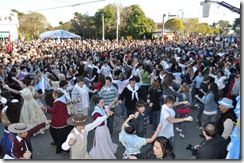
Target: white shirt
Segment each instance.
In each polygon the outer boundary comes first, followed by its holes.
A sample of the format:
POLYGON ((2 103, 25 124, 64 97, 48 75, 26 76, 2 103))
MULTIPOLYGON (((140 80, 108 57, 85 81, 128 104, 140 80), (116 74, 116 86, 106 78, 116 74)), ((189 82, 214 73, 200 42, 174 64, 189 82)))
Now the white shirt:
POLYGON ((81 103, 82 103, 83 108, 88 108, 90 104, 89 99, 89 88, 84 84, 82 88, 81 89, 81 86, 79 90, 82 97, 81 103))
POLYGON ((220 76, 222 77, 218 78, 217 75, 210 74, 208 75, 216 80, 214 81, 217 85, 219 90, 223 89, 224 88, 225 88, 224 80, 228 79, 228 77, 224 76, 220 76))
POLYGON ((160 118, 160 122, 162 125, 162 126, 159 132, 158 136, 164 136, 169 139, 170 138, 173 136, 174 136, 174 132, 173 123, 171 123, 165 118, 170 117, 174 118, 175 116, 175 111, 171 108, 170 108, 165 104, 163 105, 162 106, 160 118))
POLYGON ((101 71, 104 76, 107 77, 110 75, 111 71, 110 65, 109 67, 108 65, 106 66, 103 65, 101 68, 101 71))

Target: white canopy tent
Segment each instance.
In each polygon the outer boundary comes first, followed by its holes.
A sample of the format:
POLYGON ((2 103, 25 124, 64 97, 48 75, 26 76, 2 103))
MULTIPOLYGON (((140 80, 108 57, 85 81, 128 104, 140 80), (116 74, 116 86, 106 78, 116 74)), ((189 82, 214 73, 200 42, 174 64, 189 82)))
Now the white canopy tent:
POLYGON ((48 31, 41 34, 40 35, 41 40, 47 39, 50 38, 56 39, 61 38, 77 38, 81 39, 81 36, 77 35, 67 31, 63 30, 54 30, 52 31, 48 31))

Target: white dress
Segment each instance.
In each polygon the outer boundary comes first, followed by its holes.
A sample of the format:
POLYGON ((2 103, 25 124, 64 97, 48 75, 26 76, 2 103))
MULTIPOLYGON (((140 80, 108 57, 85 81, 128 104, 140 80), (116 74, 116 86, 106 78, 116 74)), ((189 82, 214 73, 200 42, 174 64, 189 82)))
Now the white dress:
MULTIPOLYGON (((106 119, 104 122, 104 125, 96 127, 95 132, 93 144, 93 146, 89 153, 90 156, 94 159, 116 159, 114 153, 116 153, 118 145, 112 142, 111 136, 108 128, 106 124, 106 119)), ((99 110, 99 112, 94 109, 95 111, 92 113, 92 117, 95 113, 99 113, 101 117, 102 116, 106 113, 102 111, 100 112, 99 110)), ((96 106, 95 107, 96 109, 96 106)), ((98 107, 97 108, 98 110, 98 107)))
MULTIPOLYGON (((22 98, 23 96, 24 102, 21 111, 20 118, 20 122, 22 123, 26 123, 32 125, 33 127, 40 124, 46 121, 47 121, 47 119, 45 115, 35 99, 33 98, 34 92, 34 88, 30 86, 20 91, 21 93, 22 98)), ((43 134, 45 129, 48 129, 49 127, 49 125, 46 125, 46 126, 42 128, 36 133, 34 135, 41 133, 43 134)))

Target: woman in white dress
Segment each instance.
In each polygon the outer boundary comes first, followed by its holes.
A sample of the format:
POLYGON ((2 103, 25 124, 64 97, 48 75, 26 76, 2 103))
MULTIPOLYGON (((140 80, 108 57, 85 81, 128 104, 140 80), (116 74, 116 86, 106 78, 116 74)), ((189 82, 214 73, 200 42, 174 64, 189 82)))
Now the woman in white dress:
MULTIPOLYGON (((118 145, 113 143, 111 137, 109 130, 107 126, 107 120, 106 120, 100 124, 100 125, 96 127, 95 132, 94 140, 93 142, 93 146, 89 153, 92 158, 95 159, 116 159, 115 155, 114 154, 117 150, 118 145)), ((100 97, 95 96, 94 95, 93 100, 95 104, 96 105, 92 114, 94 120, 107 114, 105 110, 109 110, 117 100, 118 99, 114 99, 109 105, 104 107, 104 100, 100 97)))
MULTIPOLYGON (((15 78, 12 79, 15 80, 21 85, 22 89, 23 90, 18 91, 11 88, 7 85, 2 86, 15 94, 19 94, 23 97, 24 101, 24 102, 21 109, 20 118, 20 123, 26 123, 35 126, 41 123, 46 121, 47 119, 45 115, 40 107, 38 103, 34 98, 35 94, 34 88, 31 85, 30 87, 31 80, 25 79, 22 82, 18 80, 15 78)), ((44 134, 44 130, 48 129, 49 127, 49 125, 47 125, 41 129, 36 133, 35 132, 34 136, 40 133, 43 134, 44 134)), ((35 97, 38 98, 40 97, 35 97)))

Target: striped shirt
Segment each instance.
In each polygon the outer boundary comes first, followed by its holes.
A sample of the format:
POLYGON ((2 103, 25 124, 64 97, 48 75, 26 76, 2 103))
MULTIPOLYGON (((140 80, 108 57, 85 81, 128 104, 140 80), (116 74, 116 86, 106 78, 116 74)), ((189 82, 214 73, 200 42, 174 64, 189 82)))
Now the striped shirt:
MULTIPOLYGON (((117 88, 113 85, 111 83, 110 87, 106 87, 105 84, 101 89, 99 93, 99 96, 103 98, 104 102, 104 105, 107 106, 114 100, 114 98, 118 97, 118 92, 117 88)), ((115 107, 114 105, 112 108, 115 107)))

